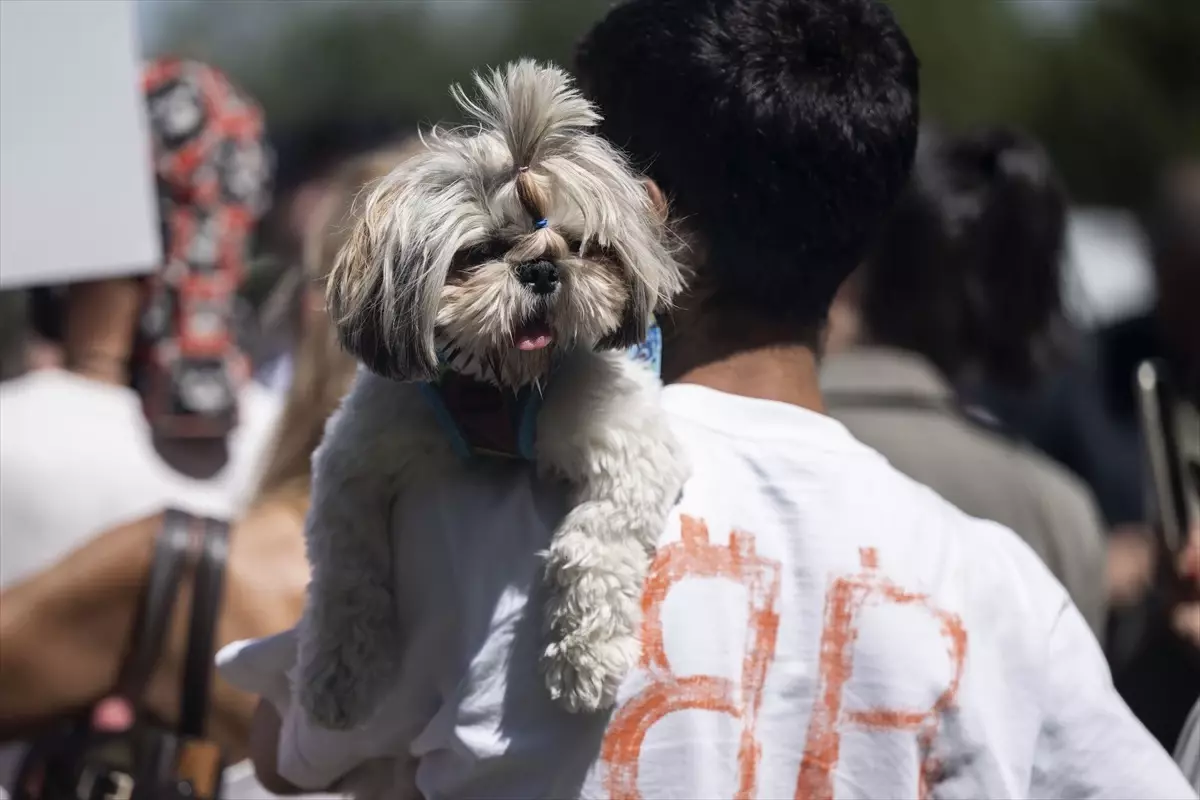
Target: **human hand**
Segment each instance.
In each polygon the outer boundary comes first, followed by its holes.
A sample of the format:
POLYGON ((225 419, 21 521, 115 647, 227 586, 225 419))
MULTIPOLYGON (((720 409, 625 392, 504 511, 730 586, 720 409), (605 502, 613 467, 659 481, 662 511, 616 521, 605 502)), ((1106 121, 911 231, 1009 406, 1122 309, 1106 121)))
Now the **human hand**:
POLYGON ((1192 527, 1187 545, 1178 560, 1178 572, 1185 584, 1183 601, 1177 605, 1172 614, 1172 625, 1177 634, 1197 647, 1200 647, 1200 523, 1192 527))
POLYGON ((1153 582, 1156 563, 1156 543, 1150 528, 1140 525, 1127 525, 1114 530, 1109 538, 1108 549, 1108 572, 1109 604, 1114 607, 1130 606, 1139 602, 1153 582))

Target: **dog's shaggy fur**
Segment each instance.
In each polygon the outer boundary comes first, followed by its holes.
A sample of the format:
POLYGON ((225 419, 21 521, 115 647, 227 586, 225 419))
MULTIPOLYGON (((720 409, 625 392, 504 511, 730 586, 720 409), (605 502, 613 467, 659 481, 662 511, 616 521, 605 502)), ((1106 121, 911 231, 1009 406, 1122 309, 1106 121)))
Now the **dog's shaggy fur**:
POLYGON ((547 639, 542 666, 549 693, 570 711, 589 711, 612 705, 619 682, 638 657, 637 629, 642 585, 657 537, 686 477, 686 465, 658 404, 658 382, 650 372, 615 350, 641 341, 653 312, 668 305, 683 284, 663 215, 618 152, 591 131, 600 118, 560 70, 524 60, 478 80, 479 99, 455 95, 477 124, 427 136, 425 148, 370 191, 349 243, 339 256, 328 285, 328 304, 345 346, 365 363, 314 456, 313 496, 306 531, 313 576, 300 641, 301 703, 317 723, 335 729, 363 723, 397 678, 402 639, 392 581, 391 534, 389 506, 416 475, 452 471, 459 465, 417 384, 435 378, 440 364, 506 390, 532 386, 545 394, 537 420, 536 457, 539 473, 566 480, 572 488, 571 507, 545 553, 547 639))

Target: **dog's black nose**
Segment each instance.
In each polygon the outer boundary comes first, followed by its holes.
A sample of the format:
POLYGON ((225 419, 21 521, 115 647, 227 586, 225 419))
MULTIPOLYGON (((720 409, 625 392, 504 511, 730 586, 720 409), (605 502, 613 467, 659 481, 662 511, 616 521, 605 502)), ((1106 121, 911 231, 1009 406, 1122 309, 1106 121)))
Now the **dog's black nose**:
POLYGON ((536 261, 522 263, 517 267, 516 274, 521 283, 527 286, 535 293, 541 295, 552 293, 557 287, 559 283, 559 271, 557 265, 550 261, 545 259, 536 261))

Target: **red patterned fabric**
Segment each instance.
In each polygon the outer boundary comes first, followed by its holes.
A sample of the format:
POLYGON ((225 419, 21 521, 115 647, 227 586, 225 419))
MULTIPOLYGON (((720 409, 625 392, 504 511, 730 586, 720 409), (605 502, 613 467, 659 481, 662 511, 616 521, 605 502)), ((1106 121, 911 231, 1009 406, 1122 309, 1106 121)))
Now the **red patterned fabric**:
POLYGON ((142 71, 158 189, 165 260, 163 267, 147 280, 135 381, 155 434, 165 438, 224 438, 237 423, 236 390, 248 378, 248 364, 234 342, 234 299, 244 275, 247 250, 254 225, 269 205, 272 158, 266 143, 263 117, 258 107, 215 69, 196 62, 167 59, 149 62, 142 71))

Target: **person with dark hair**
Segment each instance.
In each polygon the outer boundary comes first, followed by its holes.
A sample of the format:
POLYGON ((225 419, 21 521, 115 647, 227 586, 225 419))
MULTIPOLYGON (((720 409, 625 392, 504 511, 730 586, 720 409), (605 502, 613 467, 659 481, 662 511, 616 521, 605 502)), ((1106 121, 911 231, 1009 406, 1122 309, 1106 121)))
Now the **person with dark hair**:
POLYGON ((28 291, 22 290, 7 290, 0 293, 0 381, 6 381, 24 374, 28 366, 28 349, 32 332, 30 322, 28 291))
POLYGON ((304 269, 299 263, 304 244, 302 239, 318 213, 321 198, 337 180, 336 172, 343 163, 368 154, 400 138, 402 133, 415 127, 381 119, 349 120, 337 117, 302 126, 274 138, 277 166, 273 204, 261 223, 260 249, 268 254, 269 263, 260 264, 269 286, 259 306, 258 316, 262 327, 251 354, 255 367, 255 380, 277 392, 285 392, 293 377, 290 343, 302 325, 300 311, 306 291, 304 269))
POLYGON ((921 143, 911 184, 897 205, 868 262, 841 291, 830 330, 830 356, 823 365, 822 381, 829 412, 862 441, 879 450, 901 471, 932 488, 970 515, 1000 522, 1021 535, 1065 586, 1098 637, 1103 635, 1107 618, 1105 539, 1100 516, 1089 490, 1077 477, 1007 432, 981 409, 959 402, 953 384, 968 375, 1022 387, 1032 384, 1050 358, 1059 312, 1059 264, 1064 246, 1067 200, 1048 156, 1037 143, 1013 130, 995 128, 949 138, 928 130, 921 143))
MULTIPOLYGON (((1112 366, 1125 365, 1132 373, 1137 361, 1149 357, 1160 357, 1167 361, 1182 395, 1200 407, 1200 314, 1196 314, 1196 302, 1200 295, 1200 159, 1174 164, 1163 176, 1155 202, 1147 218, 1146 226, 1149 237, 1157 298, 1152 316, 1130 322, 1130 338, 1137 340, 1141 347, 1131 347, 1130 357, 1112 366)), ((1119 372, 1109 377, 1112 394, 1122 393, 1121 411, 1132 416, 1131 379, 1119 372)))
MULTIPOLYGON (((1152 253, 1157 300, 1151 313, 1120 324, 1102 333, 1109 393, 1115 420, 1130 442, 1123 457, 1143 465, 1141 433, 1133 387, 1136 368, 1146 359, 1160 359, 1179 396, 1175 414, 1176 445, 1183 456, 1200 451, 1200 314, 1196 314, 1200 295, 1200 160, 1183 161, 1165 170, 1146 223, 1152 253)), ((1155 585, 1142 606, 1129 612, 1120 622, 1130 643, 1122 661, 1114 666, 1117 685, 1131 707, 1163 744, 1169 746, 1179 738, 1190 705, 1200 696, 1200 510, 1193 501, 1189 513, 1194 526, 1190 549, 1180 556, 1160 551, 1161 573, 1169 572, 1172 559, 1179 561, 1183 592, 1155 585)), ((1192 464, 1191 477, 1200 484, 1200 465, 1192 464)))
MULTIPOLYGON (((834 294, 868 251, 908 176, 918 135, 918 61, 887 4, 874 0, 631 0, 617 6, 585 37, 577 63, 581 84, 603 113, 602 130, 646 171, 650 196, 672 211, 695 270, 694 288, 664 324, 663 401, 693 473, 660 539, 641 602, 640 655, 605 714, 570 714, 552 703, 538 673, 543 625, 538 556, 564 512, 546 481, 506 488, 479 471, 435 484, 443 509, 405 533, 429 538, 428 558, 404 585, 407 600, 445 618, 418 656, 401 665, 400 686, 363 729, 326 731, 305 720, 285 677, 291 656, 264 658, 254 761, 277 788, 326 786, 364 766, 393 771, 383 797, 667 797, 967 797, 1194 796, 1168 755, 1148 737, 1116 696, 1095 639, 1060 585, 1010 530, 969 517, 901 474, 825 414, 817 373, 817 347, 834 294), (467 534, 470 504, 494 509, 484 531, 467 534)), ((607 597, 596 597, 587 613, 608 614, 607 597)))
POLYGON ((861 285, 859 302, 873 338, 899 348, 923 354, 943 373, 955 379, 978 374, 1007 384, 1030 385, 1050 360, 1061 312, 1060 283, 1066 231, 1067 196, 1046 151, 1035 141, 1007 128, 990 128, 965 136, 942 137, 931 130, 923 139, 911 188, 898 205, 873 254, 861 285))

